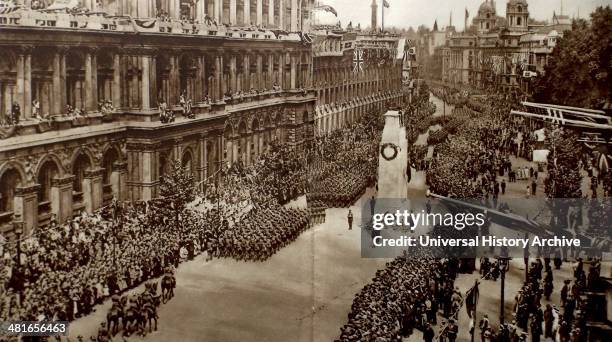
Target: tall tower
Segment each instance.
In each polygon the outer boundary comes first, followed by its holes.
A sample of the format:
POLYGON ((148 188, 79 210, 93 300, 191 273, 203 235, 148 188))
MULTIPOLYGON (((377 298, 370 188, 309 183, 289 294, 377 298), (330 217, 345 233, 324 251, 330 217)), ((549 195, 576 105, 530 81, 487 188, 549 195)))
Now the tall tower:
POLYGON ((509 0, 507 4, 506 15, 508 27, 511 31, 528 31, 528 22, 529 16, 528 5, 527 0, 509 0))
POLYGON ((377 31, 377 11, 378 7, 377 2, 376 0, 372 0, 371 9, 372 7, 371 23, 371 27, 372 31, 377 31))

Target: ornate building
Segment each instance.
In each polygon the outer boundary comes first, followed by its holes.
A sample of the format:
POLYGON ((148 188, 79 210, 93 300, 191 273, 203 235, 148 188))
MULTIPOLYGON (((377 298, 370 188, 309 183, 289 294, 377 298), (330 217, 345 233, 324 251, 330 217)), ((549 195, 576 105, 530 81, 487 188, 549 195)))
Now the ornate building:
POLYGON ((345 30, 337 25, 337 17, 326 11, 313 11, 311 34, 313 38, 314 89, 317 97, 314 126, 316 134, 322 135, 333 130, 345 127, 355 121, 361 115, 372 110, 381 110, 387 105, 398 105, 405 100, 402 90, 402 62, 404 55, 400 37, 372 32, 363 32, 359 29, 353 29, 350 22, 345 30))
POLYGON ((322 128, 319 100, 332 107, 336 123, 325 126, 325 130, 341 127, 369 108, 382 105, 391 95, 391 69, 383 66, 354 79, 345 64, 342 73, 322 72, 319 54, 313 59, 312 37, 302 31, 310 29, 312 0, 209 0, 196 2, 172 0, 131 2, 119 1, 84 2, 90 11, 53 4, 44 10, 6 9, 0 15, 0 26, 3 32, 0 42, 0 120, 0 233, 22 225, 25 231, 46 225, 54 214, 60 223, 83 211, 92 212, 110 202, 113 197, 123 200, 147 200, 157 196, 160 176, 168 171, 170 162, 177 159, 194 174, 199 183, 215 174, 222 166, 239 160, 248 165, 275 139, 290 144, 299 152, 322 128), (357 102, 351 102, 358 94, 364 96, 357 102))
POLYGON ((389 105, 398 105, 404 100, 402 90, 402 66, 403 50, 398 57, 398 45, 399 39, 395 37, 381 36, 342 31, 338 31, 322 36, 315 33, 314 44, 314 67, 315 81, 314 85, 317 98, 314 123, 317 134, 322 135, 333 130, 346 127, 363 114, 372 110, 380 110, 389 105))
POLYGON ((497 16, 496 11, 495 4, 493 0, 485 0, 485 2, 480 5, 477 16, 474 18, 473 23, 476 27, 478 32, 481 33, 487 32, 494 28, 496 24, 497 16))
MULTIPOLYGON (((0 101, 4 136, 0 150, 0 223, 4 230, 10 229, 12 222, 23 222, 27 230, 47 223, 53 213, 60 222, 82 211, 91 212, 104 205, 114 197, 125 200, 146 200, 156 196, 159 178, 167 169, 171 159, 180 159, 200 181, 217 172, 224 163, 240 160, 247 164, 255 160, 271 140, 282 140, 300 149, 313 135, 315 96, 310 90, 312 83, 312 57, 310 45, 302 34, 250 27, 216 25, 214 21, 203 22, 171 19, 178 11, 178 2, 163 1, 163 6, 169 6, 170 18, 125 22, 124 17, 100 16, 99 26, 94 26, 90 16, 76 13, 17 10, 1 15, 0 101), (172 122, 160 123, 160 107, 166 106, 177 118, 172 122), (192 115, 184 115, 181 99, 190 104, 192 115), (18 121, 9 122, 15 112, 19 112, 18 121)), ((290 11, 268 11, 281 16, 278 21, 264 20, 265 27, 276 21, 297 28, 295 8, 289 7, 290 11)), ((251 5, 251 16, 259 19, 262 1, 251 1, 258 5, 256 11, 251 5)), ((156 3, 142 0, 128 10, 140 12, 140 5, 156 3)), ((207 4, 226 5, 227 1, 208 1, 207 4)), ((288 1, 288 6, 296 5, 298 1, 288 1)))
POLYGON ((500 90, 517 89, 529 91, 532 78, 542 74, 550 54, 558 36, 562 36, 562 32, 571 28, 571 25, 559 25, 559 21, 554 14, 552 24, 542 25, 529 25, 529 12, 527 0, 508 0, 506 4, 506 14, 505 18, 497 16, 495 2, 491 0, 485 0, 479 8, 477 16, 473 20, 473 26, 464 32, 448 36, 445 46, 438 50, 442 61, 442 80, 447 83, 468 85, 480 88, 496 89, 500 90))

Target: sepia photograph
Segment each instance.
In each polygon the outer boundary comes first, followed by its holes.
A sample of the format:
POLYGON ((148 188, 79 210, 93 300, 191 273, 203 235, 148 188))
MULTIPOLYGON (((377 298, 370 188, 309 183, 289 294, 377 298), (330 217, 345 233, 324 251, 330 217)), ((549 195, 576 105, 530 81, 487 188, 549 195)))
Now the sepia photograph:
POLYGON ((522 342, 603 342, 612 340, 612 105, 612 0, 0 0, 0 342, 522 342))

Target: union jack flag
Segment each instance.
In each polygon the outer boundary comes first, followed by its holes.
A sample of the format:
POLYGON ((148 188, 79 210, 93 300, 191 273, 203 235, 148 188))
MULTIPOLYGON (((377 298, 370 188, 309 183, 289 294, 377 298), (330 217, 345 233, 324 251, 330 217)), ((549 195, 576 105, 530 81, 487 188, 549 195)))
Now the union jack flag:
POLYGON ((353 72, 356 73, 361 72, 363 71, 364 61, 364 54, 363 50, 359 49, 355 49, 357 50, 354 50, 353 65, 353 72))

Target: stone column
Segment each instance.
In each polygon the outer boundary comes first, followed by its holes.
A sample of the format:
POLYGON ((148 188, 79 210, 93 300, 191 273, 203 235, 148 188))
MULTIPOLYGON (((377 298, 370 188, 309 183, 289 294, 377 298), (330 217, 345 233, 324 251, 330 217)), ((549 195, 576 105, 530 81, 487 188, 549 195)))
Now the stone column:
POLYGON ((199 164, 196 170, 198 175, 199 187, 200 191, 203 191, 205 186, 203 182, 207 177, 207 166, 208 162, 207 147, 207 133, 202 133, 199 137, 198 144, 199 148, 199 164))
POLYGON ((88 213, 92 213, 96 210, 101 207, 103 194, 103 169, 99 168, 94 170, 88 170, 84 172, 83 193, 84 196, 85 208, 88 213))
POLYGON ((295 54, 291 54, 290 57, 291 68, 290 71, 291 89, 296 89, 297 85, 297 58, 295 54))
POLYGON ((244 7, 243 11, 244 19, 244 25, 246 26, 250 26, 251 22, 250 15, 250 0, 244 0, 243 3, 244 7))
POLYGON ((259 133, 258 128, 257 130, 253 130, 248 143, 253 145, 250 156, 252 164, 253 163, 257 161, 259 145, 259 133))
MULTIPOLYGON (((225 153, 225 160, 222 160, 226 163, 233 163, 233 143, 231 139, 233 139, 230 137, 226 139, 224 136, 223 141, 224 145, 222 151, 222 155, 224 151, 225 153)), ((223 156, 220 157, 223 158, 223 156)))
POLYGON ((268 77, 268 81, 266 86, 268 89, 272 89, 274 82, 273 78, 274 76, 274 57, 273 52, 269 51, 268 52, 268 71, 267 69, 268 77))
POLYGON ((237 23, 237 13, 236 9, 237 3, 236 5, 236 0, 230 0, 229 4, 230 8, 229 10, 230 14, 230 25, 235 26, 237 23))
POLYGON ((223 89, 222 80, 222 57, 219 53, 215 57, 215 77, 216 85, 214 91, 216 100, 222 100, 223 96, 222 89, 223 89))
POLYGON ((18 187, 16 188, 14 202, 14 213, 15 221, 22 220, 24 223, 24 234, 27 234, 37 227, 38 223, 38 196, 37 196, 40 185, 32 185, 34 186, 18 187))
POLYGON ((258 145, 257 151, 258 149, 258 155, 261 155, 264 151, 264 141, 265 127, 263 127, 259 129, 257 136, 257 140, 256 144, 258 145))
POLYGON ((168 13, 171 18, 178 19, 180 16, 180 9, 179 0, 168 0, 168 13))
POLYGON ((73 197, 72 195, 74 175, 67 175, 62 178, 58 177, 51 179, 51 210, 56 216, 58 223, 62 223, 71 218, 73 210, 73 197))
POLYGON ((117 108, 122 107, 121 94, 121 56, 119 53, 115 53, 113 57, 113 73, 112 92, 112 96, 113 106, 117 108))
POLYGON ((205 15, 206 10, 204 4, 205 6, 205 1, 201 0, 197 1, 196 0, 195 12, 196 10, 195 16, 195 20, 200 23, 204 21, 205 15))
POLYGON ((291 0, 291 32, 296 32, 299 30, 298 21, 298 1, 296 0, 291 0))
POLYGON ((138 17, 151 17, 151 15, 149 12, 149 2, 151 2, 151 0, 138 0, 137 7, 137 11, 138 17))
POLYGON ((215 19, 217 23, 221 24, 221 13, 222 15, 221 8, 221 4, 222 0, 214 0, 214 19, 215 19))
POLYGON ((205 94, 208 94, 208 81, 206 78, 206 56, 200 56, 200 58, 198 58, 198 77, 200 80, 200 93, 198 96, 199 101, 203 101, 205 94))
POLYGON ((243 91, 249 91, 251 87, 250 78, 250 59, 249 54, 250 53, 246 52, 243 57, 243 73, 244 81, 242 87, 243 85, 243 91))
POLYGON ((93 80, 92 51, 88 49, 85 56, 85 102, 84 106, 86 111, 90 112, 94 110, 93 97, 93 80))
POLYGON ((230 57, 230 88, 232 93, 237 91, 237 82, 236 77, 237 59, 236 55, 232 53, 230 57))
POLYGON ((128 199, 133 201, 136 200, 149 200, 157 196, 157 188, 159 181, 159 177, 158 172, 159 168, 157 151, 159 144, 155 142, 133 142, 127 144, 127 174, 129 178, 126 183, 128 186, 128 199))
POLYGON ((183 147, 182 145, 183 139, 181 138, 175 138, 174 140, 173 151, 174 159, 182 162, 183 147))
POLYGON ((263 87, 263 62, 262 55, 261 53, 257 53, 256 62, 256 70, 257 74, 256 79, 256 84, 257 82, 256 89, 260 91, 263 87))
POLYGON ((278 0, 279 2, 279 21, 278 26, 280 30, 284 30, 285 20, 284 16, 285 14, 285 0, 278 0))
POLYGON ((56 52, 54 56, 53 63, 53 101, 52 99, 53 105, 53 110, 50 112, 53 114, 61 114, 63 111, 61 100, 61 63, 62 55, 60 52, 56 52))
POLYGON ((24 57, 25 57, 24 62, 24 107, 21 107, 22 111, 22 115, 24 115, 28 119, 32 117, 32 80, 31 75, 32 77, 31 66, 31 49, 29 49, 24 57))
POLYGON ((67 48, 64 48, 61 54, 60 63, 60 100, 62 113, 64 113, 67 103, 67 86, 66 81, 67 83, 66 60, 66 56, 67 48))
POLYGON ((17 98, 17 102, 19 105, 21 111, 21 115, 20 120, 25 119, 24 112, 25 114, 25 84, 24 79, 25 59, 25 55, 20 54, 17 60, 16 83, 17 98))
POLYGON ((278 58, 279 61, 278 66, 278 77, 277 81, 280 88, 284 90, 284 81, 283 83, 284 75, 284 55, 283 53, 279 53, 278 58))
POLYGON ((263 22, 263 0, 255 0, 257 1, 256 6, 256 21, 257 26, 261 26, 263 22))
POLYGON ((92 86, 92 105, 93 111, 97 111, 99 110, 98 105, 98 79, 97 70, 98 72, 97 63, 97 55, 94 50, 92 54, 92 78, 91 82, 92 86))
POLYGON ((268 0, 268 25, 269 27, 273 27, 275 23, 274 16, 275 12, 274 11, 274 7, 275 3, 273 2, 276 0, 268 0))
POLYGON ((232 156, 231 160, 233 164, 234 163, 236 162, 240 159, 240 155, 238 152, 238 147, 240 144, 240 137, 236 138, 236 136, 234 136, 232 142, 232 156))
POLYGON ((111 175, 111 183, 113 194, 117 200, 122 201, 127 199, 127 187, 126 183, 127 171, 127 163, 123 162, 116 162, 112 165, 113 169, 111 175))
POLYGON ((150 101, 150 70, 151 56, 141 56, 142 65, 141 80, 141 110, 147 110, 151 108, 150 101))

